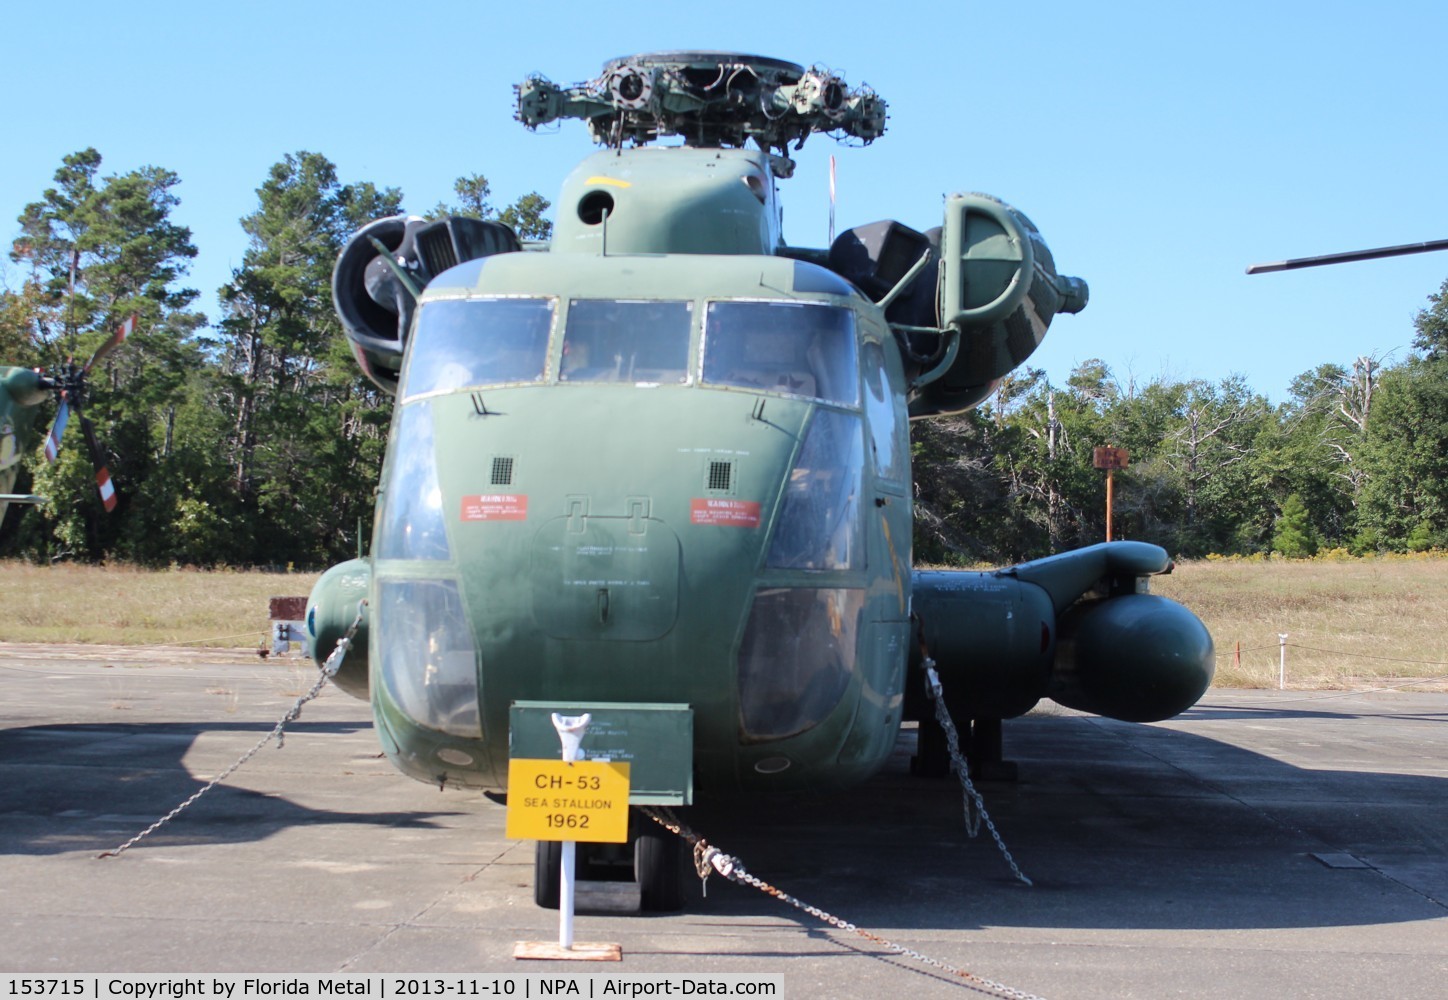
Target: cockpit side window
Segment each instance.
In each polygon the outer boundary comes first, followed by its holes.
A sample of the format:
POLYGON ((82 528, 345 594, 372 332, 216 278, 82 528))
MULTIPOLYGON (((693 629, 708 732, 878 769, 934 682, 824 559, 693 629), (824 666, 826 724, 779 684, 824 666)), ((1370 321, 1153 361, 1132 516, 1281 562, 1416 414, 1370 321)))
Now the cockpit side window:
POLYGON ((404 401, 426 395, 488 385, 539 381, 543 378, 554 311, 554 300, 537 298, 510 299, 450 299, 425 302, 419 311, 417 324, 408 347, 409 355, 401 389, 404 401))
POLYGON ((803 396, 847 406, 858 406, 859 399, 854 312, 846 308, 812 303, 719 301, 708 304, 704 336, 703 381, 709 383, 803 396))
POLYGON ((681 384, 688 380, 688 356, 693 302, 687 301, 576 299, 569 302, 559 373, 560 382, 610 382, 636 384, 681 384))

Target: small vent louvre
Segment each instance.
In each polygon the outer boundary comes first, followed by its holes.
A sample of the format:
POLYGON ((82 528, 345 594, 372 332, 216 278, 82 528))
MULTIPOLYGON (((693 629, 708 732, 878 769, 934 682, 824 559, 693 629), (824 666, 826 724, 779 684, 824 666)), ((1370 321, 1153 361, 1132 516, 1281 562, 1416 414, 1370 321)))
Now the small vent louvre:
POLYGON ((707 486, 708 490, 727 492, 732 488, 732 478, 733 466, 731 462, 712 461, 709 466, 707 486))
POLYGON ((444 226, 429 226, 417 233, 417 249, 429 274, 436 276, 459 262, 448 228, 444 226))
POLYGON ((491 478, 490 483, 494 486, 505 486, 512 485, 513 480, 514 462, 513 457, 494 457, 492 464, 491 478))

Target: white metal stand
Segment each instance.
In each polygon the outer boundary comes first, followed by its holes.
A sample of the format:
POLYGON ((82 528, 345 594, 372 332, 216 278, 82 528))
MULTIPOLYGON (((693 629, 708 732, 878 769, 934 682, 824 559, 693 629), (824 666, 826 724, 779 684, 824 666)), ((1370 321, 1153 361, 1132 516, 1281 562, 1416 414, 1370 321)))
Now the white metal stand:
MULTIPOLYGON (((566 950, 572 948, 574 940, 573 929, 576 865, 576 843, 570 840, 562 842, 561 857, 559 916, 559 947, 566 950)), ((551 719, 561 741, 562 761, 573 762, 582 759, 581 742, 591 721, 591 715, 587 714, 577 717, 565 717, 553 712, 551 719)))
MULTIPOLYGON (((518 942, 513 957, 520 959, 565 959, 595 961, 621 961, 621 946, 613 943, 575 943, 573 925, 576 884, 576 842, 569 840, 561 843, 558 943, 556 947, 540 943, 518 942)), ((553 712, 551 718, 560 738, 563 762, 582 760, 581 742, 591 721, 591 715, 587 714, 577 717, 565 717, 553 712)))

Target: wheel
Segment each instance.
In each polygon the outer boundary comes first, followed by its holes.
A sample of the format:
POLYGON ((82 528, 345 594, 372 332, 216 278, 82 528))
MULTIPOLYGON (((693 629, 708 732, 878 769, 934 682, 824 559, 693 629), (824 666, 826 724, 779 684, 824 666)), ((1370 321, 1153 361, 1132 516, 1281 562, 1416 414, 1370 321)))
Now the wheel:
POLYGON ((535 846, 534 890, 535 902, 538 907, 557 910, 560 906, 562 842, 538 841, 535 846))
POLYGON ((641 832, 634 844, 634 864, 635 878, 640 888, 640 908, 647 912, 672 912, 683 908, 683 886, 681 874, 682 854, 680 837, 662 830, 641 832))

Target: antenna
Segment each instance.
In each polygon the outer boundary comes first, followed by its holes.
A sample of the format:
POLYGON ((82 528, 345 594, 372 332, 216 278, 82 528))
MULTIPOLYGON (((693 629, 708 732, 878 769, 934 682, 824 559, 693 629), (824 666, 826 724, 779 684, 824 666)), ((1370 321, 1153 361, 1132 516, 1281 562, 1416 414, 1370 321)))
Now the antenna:
POLYGON ((832 154, 829 159, 829 216, 828 245, 833 246, 836 233, 836 157, 832 154))

